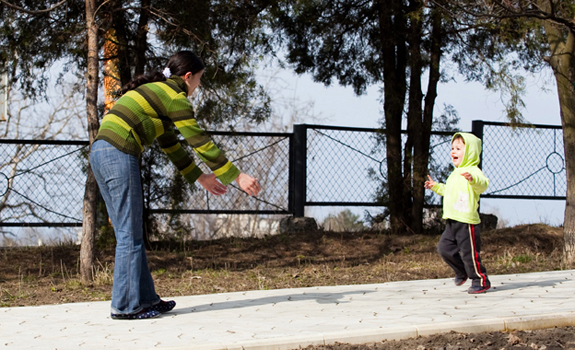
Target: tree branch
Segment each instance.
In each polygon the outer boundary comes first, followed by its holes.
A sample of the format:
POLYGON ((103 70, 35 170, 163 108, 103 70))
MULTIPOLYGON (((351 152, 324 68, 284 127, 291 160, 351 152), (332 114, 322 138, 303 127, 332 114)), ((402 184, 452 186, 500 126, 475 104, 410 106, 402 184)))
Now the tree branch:
MULTIPOLYGON (((456 1, 451 4, 457 9, 472 17, 491 20, 497 20, 515 18, 530 18, 554 22, 558 24, 563 25, 571 31, 575 33, 575 20, 563 17, 559 14, 554 2, 549 0, 548 10, 543 9, 536 1, 528 0, 523 4, 520 2, 513 2, 497 0, 493 0, 491 4, 482 6, 486 10, 481 12, 481 6, 474 6, 470 9, 456 1)), ((432 3, 450 13, 452 18, 459 19, 457 15, 437 0, 428 0, 432 3)))
POLYGON ((25 13, 34 15, 39 14, 50 12, 67 2, 67 0, 63 0, 58 3, 50 8, 42 10, 32 11, 23 8, 12 4, 8 2, 5 0, 0 0, 0 4, 1 3, 11 8, 25 13))

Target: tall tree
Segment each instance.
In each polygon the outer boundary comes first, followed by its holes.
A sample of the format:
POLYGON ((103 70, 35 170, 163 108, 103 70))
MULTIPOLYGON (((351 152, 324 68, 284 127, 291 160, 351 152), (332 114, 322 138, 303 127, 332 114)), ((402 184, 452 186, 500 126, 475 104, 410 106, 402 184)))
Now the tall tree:
POLYGON ((568 263, 575 262, 575 86, 575 2, 571 0, 567 1, 543 0, 526 0, 510 1, 491 0, 486 2, 466 1, 453 1, 452 18, 479 29, 469 37, 466 57, 470 57, 468 62, 474 62, 473 68, 467 63, 471 73, 469 77, 483 82, 492 87, 494 83, 512 92, 508 114, 512 120, 520 118, 520 112, 514 107, 519 93, 509 74, 511 69, 527 69, 533 71, 542 67, 550 67, 553 71, 557 87, 563 131, 567 184, 566 203, 564 223, 564 260, 568 263))
MULTIPOLYGON (((85 67, 85 55, 82 54, 85 48, 85 16, 83 3, 79 0, 57 1, 33 1, 17 6, 6 0, 0 0, 0 11, 3 15, 0 19, 0 71, 7 74, 9 78, 8 84, 32 97, 39 98, 43 97, 49 80, 48 70, 56 62, 65 56, 78 67, 85 67)), ((68 68, 73 71, 73 67, 68 68)))
MULTIPOLYGON (((98 125, 97 96, 100 72, 98 65, 100 60, 117 60, 120 80, 122 85, 134 76, 150 70, 160 70, 168 57, 178 49, 192 49, 206 61, 206 70, 202 84, 204 88, 197 110, 199 122, 233 126, 234 120, 242 119, 257 122, 264 120, 270 115, 269 99, 254 77, 255 63, 260 54, 272 51, 264 24, 266 20, 265 6, 270 2, 264 1, 238 2, 230 0, 198 2, 194 0, 172 1, 99 1, 93 0, 29 1, 19 7, 6 0, 0 0, 0 73, 8 72, 11 83, 31 96, 42 97, 46 87, 48 68, 58 60, 66 62, 66 69, 76 71, 80 79, 86 79, 87 107, 91 142, 98 125), (116 57, 102 57, 102 44, 113 40, 117 50, 116 57), (104 34, 114 32, 115 36, 104 34)), ((93 243, 95 208, 90 205, 96 199, 93 180, 89 170, 85 195, 84 228, 86 235, 82 250, 82 272, 84 279, 90 279, 93 243)))
MULTIPOLYGON (((96 19, 96 0, 86 0, 86 22, 87 44, 86 95, 86 107, 88 123, 88 130, 90 149, 95 139, 99 128, 98 109, 99 64, 98 29, 98 25, 96 19)), ((93 278, 94 250, 94 243, 96 231, 97 202, 98 188, 95 177, 88 161, 87 177, 83 205, 83 213, 82 236, 80 260, 80 271, 83 282, 90 282, 93 278)))
POLYGON ((277 28, 281 28, 286 34, 282 41, 287 49, 287 60, 294 65, 297 73, 310 72, 316 81, 329 85, 336 79, 341 85, 352 86, 357 94, 362 94, 368 85, 382 84, 384 118, 381 126, 385 131, 383 136, 386 148, 387 174, 385 181, 386 188, 384 201, 389 210, 391 227, 394 232, 409 230, 420 232, 422 228, 424 197, 423 183, 428 170, 429 154, 429 143, 437 88, 441 75, 440 65, 443 51, 450 44, 441 6, 426 6, 426 2, 419 0, 387 0, 367 1, 351 0, 319 1, 301 0, 282 2, 274 13, 278 19, 277 28), (407 118, 407 139, 404 145, 402 139, 402 124, 407 118), (426 94, 422 90, 426 71, 427 75, 426 94))
POLYGON ((264 90, 255 80, 254 71, 259 56, 273 51, 269 41, 270 34, 266 30, 266 1, 239 2, 230 0, 198 2, 194 0, 174 1, 157 1, 145 0, 128 4, 115 0, 103 3, 100 16, 102 31, 107 33, 114 32, 115 36, 106 36, 105 41, 114 40, 117 50, 116 57, 102 57, 105 61, 113 59, 117 60, 120 83, 122 86, 135 76, 153 70, 161 70, 169 55, 180 49, 190 49, 199 54, 205 62, 206 70, 202 83, 203 91, 196 110, 197 118, 205 123, 213 123, 226 126, 233 125, 234 120, 245 119, 260 122, 268 118, 270 114, 269 99, 264 90))

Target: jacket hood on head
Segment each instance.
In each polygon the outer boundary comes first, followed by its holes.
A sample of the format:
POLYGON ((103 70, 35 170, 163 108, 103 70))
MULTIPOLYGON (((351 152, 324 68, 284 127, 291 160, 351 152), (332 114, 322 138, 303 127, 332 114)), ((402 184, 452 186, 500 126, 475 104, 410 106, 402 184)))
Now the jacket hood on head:
POLYGON ((482 148, 482 144, 481 140, 474 135, 469 133, 460 133, 462 132, 454 134, 452 138, 452 144, 456 135, 461 135, 465 142, 465 152, 464 157, 461 163, 458 168, 468 167, 473 166, 478 166, 480 161, 480 156, 482 148))

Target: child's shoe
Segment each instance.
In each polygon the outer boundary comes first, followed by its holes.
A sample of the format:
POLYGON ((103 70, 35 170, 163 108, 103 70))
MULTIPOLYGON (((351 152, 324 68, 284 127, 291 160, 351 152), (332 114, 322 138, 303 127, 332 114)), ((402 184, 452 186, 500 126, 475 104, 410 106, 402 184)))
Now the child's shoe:
POLYGON ((454 282, 454 283, 456 286, 460 286, 464 284, 467 280, 469 278, 465 277, 455 277, 454 282))
POLYGON ((168 301, 160 300, 160 302, 146 309, 156 311, 161 313, 165 313, 170 311, 175 307, 176 303, 175 301, 168 301))
POLYGON ((112 313, 111 316, 112 319, 121 320, 145 319, 149 319, 158 317, 162 314, 161 313, 157 311, 148 309, 144 309, 136 313, 128 314, 116 314, 112 313))
POLYGON ((488 280, 484 286, 478 285, 472 285, 472 286, 468 288, 468 294, 477 294, 484 293, 488 290, 489 290, 491 286, 489 281, 488 280))

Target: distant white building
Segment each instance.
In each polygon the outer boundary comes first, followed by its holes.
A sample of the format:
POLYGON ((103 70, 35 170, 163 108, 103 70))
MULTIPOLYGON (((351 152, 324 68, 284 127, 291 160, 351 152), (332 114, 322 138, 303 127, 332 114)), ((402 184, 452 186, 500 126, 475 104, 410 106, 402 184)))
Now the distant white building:
POLYGON ((279 218, 263 218, 256 215, 240 215, 218 214, 216 220, 216 226, 219 229, 218 236, 223 237, 261 237, 261 236, 277 234, 279 231, 279 218))

